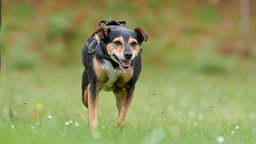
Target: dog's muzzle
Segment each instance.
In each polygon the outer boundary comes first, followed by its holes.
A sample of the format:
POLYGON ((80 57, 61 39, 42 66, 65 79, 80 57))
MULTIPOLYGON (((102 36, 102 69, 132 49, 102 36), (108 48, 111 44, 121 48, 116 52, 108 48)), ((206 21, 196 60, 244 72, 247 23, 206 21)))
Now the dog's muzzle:
POLYGON ((130 52, 124 52, 123 56, 119 57, 115 54, 112 54, 114 58, 114 62, 115 61, 119 64, 120 68, 126 70, 130 68, 132 63, 133 54, 130 52))

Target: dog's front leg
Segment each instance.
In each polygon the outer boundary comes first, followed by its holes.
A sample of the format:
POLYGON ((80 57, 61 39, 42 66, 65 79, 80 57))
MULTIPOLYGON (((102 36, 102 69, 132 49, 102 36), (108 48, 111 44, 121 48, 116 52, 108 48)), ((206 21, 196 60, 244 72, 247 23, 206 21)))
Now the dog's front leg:
POLYGON ((118 111, 118 118, 120 116, 121 110, 122 108, 126 97, 127 89, 123 88, 117 88, 119 89, 114 89, 114 91, 113 91, 115 95, 116 99, 116 104, 118 111))
POLYGON ((125 124, 126 120, 127 113, 132 102, 134 95, 134 86, 129 88, 126 91, 125 96, 123 96, 120 98, 124 100, 121 100, 122 104, 119 103, 119 106, 121 106, 117 122, 117 125, 122 126, 125 124))
POLYGON ((98 98, 99 88, 95 85, 93 85, 89 84, 88 89, 89 89, 88 92, 88 116, 89 126, 92 128, 97 128, 97 119, 98 103, 98 98))

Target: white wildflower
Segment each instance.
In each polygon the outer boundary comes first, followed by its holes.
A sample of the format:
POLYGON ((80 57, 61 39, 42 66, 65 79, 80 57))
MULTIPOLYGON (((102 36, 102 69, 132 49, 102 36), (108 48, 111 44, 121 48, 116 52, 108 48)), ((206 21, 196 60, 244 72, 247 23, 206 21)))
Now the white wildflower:
POLYGON ((53 118, 52 117, 51 115, 48 115, 48 118, 49 120, 53 118))
POLYGON ((15 128, 14 123, 13 125, 12 123, 11 128, 15 128))
POLYGON ((65 122, 65 126, 69 126, 71 124, 69 122, 65 122))
POLYGON ((217 142, 220 143, 224 142, 224 137, 222 136, 218 136, 217 138, 217 142))

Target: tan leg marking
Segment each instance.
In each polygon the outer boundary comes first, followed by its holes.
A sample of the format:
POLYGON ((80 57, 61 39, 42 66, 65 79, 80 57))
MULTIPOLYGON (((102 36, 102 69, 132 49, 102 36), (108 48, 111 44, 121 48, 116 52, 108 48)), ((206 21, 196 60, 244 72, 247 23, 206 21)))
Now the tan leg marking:
POLYGON ((99 91, 97 87, 96 91, 96 95, 95 99, 93 99, 92 94, 90 90, 90 85, 89 83, 88 90, 88 112, 89 126, 92 128, 97 128, 98 121, 97 120, 98 103, 98 95, 99 91))
POLYGON ((84 91, 83 103, 88 109, 88 88, 89 84, 84 91))
POLYGON ((118 118, 120 115, 121 109, 125 100, 126 93, 126 89, 124 88, 114 91, 114 93, 116 97, 116 104, 118 111, 118 118))
POLYGON ((123 96, 122 97, 119 103, 119 107, 120 111, 119 109, 119 114, 117 122, 117 125, 122 126, 125 124, 126 120, 127 113, 132 102, 134 96, 132 92, 132 95, 127 98, 126 96, 126 92, 125 90, 125 95, 123 96))

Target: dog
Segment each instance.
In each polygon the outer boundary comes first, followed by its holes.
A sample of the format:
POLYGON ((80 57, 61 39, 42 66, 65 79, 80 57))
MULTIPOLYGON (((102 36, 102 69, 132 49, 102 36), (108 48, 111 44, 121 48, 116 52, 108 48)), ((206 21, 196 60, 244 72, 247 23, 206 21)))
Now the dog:
POLYGON ((125 21, 117 21, 113 20, 107 21, 102 20, 98 23, 98 27, 94 31, 87 41, 83 48, 82 53, 82 59, 84 67, 82 78, 82 101, 84 105, 88 108, 88 120, 90 128, 97 128, 98 121, 97 118, 98 105, 99 93, 100 90, 113 91, 116 98, 116 105, 118 110, 118 114, 117 125, 122 126, 125 124, 127 113, 134 97, 134 93, 135 85, 140 75, 141 71, 141 46, 142 42, 147 41, 148 36, 143 29, 138 27, 133 30, 129 29, 125 27, 126 23, 125 21))

